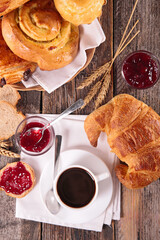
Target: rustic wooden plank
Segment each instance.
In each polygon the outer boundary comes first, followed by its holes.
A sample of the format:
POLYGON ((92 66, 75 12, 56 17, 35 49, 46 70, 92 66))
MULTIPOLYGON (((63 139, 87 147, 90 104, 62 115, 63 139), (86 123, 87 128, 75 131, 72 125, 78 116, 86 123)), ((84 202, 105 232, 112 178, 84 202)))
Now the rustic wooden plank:
MULTIPOLYGON (((43 102, 42 100, 43 107, 42 109, 43 113, 60 113, 75 101, 80 98, 84 98, 89 91, 90 87, 82 90, 75 90, 84 79, 86 77, 95 69, 111 59, 113 46, 113 0, 108 0, 106 7, 104 5, 102 19, 101 17, 102 26, 106 35, 106 42, 96 49, 94 57, 92 61, 87 68, 83 71, 72 81, 66 84, 55 91, 51 94, 43 93, 43 102)), ((53 239, 57 240, 61 239, 74 240, 102 240, 113 239, 113 229, 107 226, 104 226, 102 233, 98 233, 91 231, 87 231, 75 229, 68 228, 46 224, 42 224, 42 240, 46 239, 49 240, 53 239)), ((79 110, 73 114, 89 114, 94 108, 93 100, 91 103, 82 110, 79 110)), ((112 98, 113 94, 113 85, 111 84, 109 92, 106 97, 104 101, 105 102, 112 98)))
MULTIPOLYGON (((159 196, 160 192, 159 185, 160 181, 159 180, 142 189, 136 190, 129 190, 122 186, 122 213, 121 220, 115 224, 115 240, 128 239, 132 240, 139 239, 160 239, 159 225, 160 219, 160 201, 159 196)), ((131 23, 133 25, 136 19, 140 19, 140 23, 139 27, 141 31, 140 35, 136 38, 118 58, 114 66, 114 85, 115 87, 114 94, 127 93, 132 95, 149 105, 160 114, 160 81, 152 88, 145 90, 135 90, 128 87, 128 86, 122 78, 121 73, 122 61, 127 54, 133 51, 142 49, 150 51, 160 58, 160 49, 159 26, 160 10, 158 2, 155 0, 141 0, 138 4, 135 14, 131 23)), ((116 51, 126 24, 135 1, 122 0, 114 0, 114 51, 116 51)))
MULTIPOLYGON (((41 239, 41 224, 36 222, 19 219, 15 218, 15 203, 16 203, 15 199, 8 196, 3 192, 1 192, 0 195, 0 240, 21 240, 29 240, 34 239, 38 240, 41 239)), ((18 104, 18 110, 22 111, 24 113, 39 113, 41 101, 41 93, 35 92, 30 93, 26 92, 21 93, 22 97, 18 104)), ((12 162, 17 160, 13 159, 4 157, 0 157, 0 169, 5 166, 8 162, 12 162)))
POLYGON ((29 113, 33 113, 33 114, 37 113, 37 114, 41 112, 41 92, 35 91, 30 91, 32 92, 26 91, 24 92, 20 92, 21 96, 21 99, 19 101, 17 106, 19 110, 23 112, 24 114, 29 113))

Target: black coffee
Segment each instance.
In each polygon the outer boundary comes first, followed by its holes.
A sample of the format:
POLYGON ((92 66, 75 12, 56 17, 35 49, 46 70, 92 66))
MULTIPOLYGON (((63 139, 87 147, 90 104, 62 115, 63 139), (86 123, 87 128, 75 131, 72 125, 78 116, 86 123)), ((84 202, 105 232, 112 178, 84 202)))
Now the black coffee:
POLYGON ((83 207, 89 203, 91 201, 95 194, 96 187, 95 182, 90 173, 83 169, 75 167, 67 170, 61 174, 58 180, 57 185, 57 190, 61 200, 67 205, 74 208, 78 208, 83 207))

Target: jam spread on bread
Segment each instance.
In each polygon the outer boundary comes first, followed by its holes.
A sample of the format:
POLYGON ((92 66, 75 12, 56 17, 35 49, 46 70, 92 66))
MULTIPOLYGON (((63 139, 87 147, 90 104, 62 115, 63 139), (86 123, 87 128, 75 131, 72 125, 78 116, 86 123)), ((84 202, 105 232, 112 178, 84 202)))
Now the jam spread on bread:
POLYGON ((48 129, 45 130, 42 138, 38 143, 39 138, 38 137, 36 133, 35 135, 35 131, 31 131, 30 134, 25 134, 25 132, 29 129, 33 128, 34 127, 40 127, 40 128, 44 126, 44 124, 37 122, 31 122, 27 124, 23 130, 20 137, 20 145, 25 149, 28 151, 33 152, 40 152, 48 145, 50 138, 50 133, 48 129))
POLYGON ((143 52, 135 52, 127 58, 124 62, 122 72, 123 70, 123 74, 128 84, 135 88, 139 89, 143 89, 148 88, 154 85, 158 78, 158 66, 156 62, 152 58, 150 54, 143 52))
POLYGON ((31 188, 31 187, 33 183, 32 181, 30 172, 26 170, 25 166, 20 162, 19 162, 13 167, 9 167, 5 169, 1 177, 0 182, 0 187, 5 190, 5 192, 14 194, 19 195, 31 188))

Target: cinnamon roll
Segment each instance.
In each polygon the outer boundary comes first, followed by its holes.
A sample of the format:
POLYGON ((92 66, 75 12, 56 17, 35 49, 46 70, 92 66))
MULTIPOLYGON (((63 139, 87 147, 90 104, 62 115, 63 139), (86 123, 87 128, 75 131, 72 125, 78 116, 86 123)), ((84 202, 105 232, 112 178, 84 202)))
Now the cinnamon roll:
POLYGON ((102 7, 105 2, 105 0, 80 0, 54 0, 55 5, 58 11, 64 19, 68 21, 77 26, 81 24, 87 24, 91 23, 94 19, 100 16, 102 11, 102 7))
POLYGON ((79 31, 77 27, 67 21, 64 20, 56 10, 54 4, 52 0, 34 0, 29 2, 28 2, 22 6, 3 17, 2 24, 2 30, 3 36, 6 42, 9 47, 15 54, 24 59, 30 61, 36 62, 42 70, 51 70, 60 68, 65 66, 71 62, 75 57, 77 53, 78 49, 79 41, 79 31))

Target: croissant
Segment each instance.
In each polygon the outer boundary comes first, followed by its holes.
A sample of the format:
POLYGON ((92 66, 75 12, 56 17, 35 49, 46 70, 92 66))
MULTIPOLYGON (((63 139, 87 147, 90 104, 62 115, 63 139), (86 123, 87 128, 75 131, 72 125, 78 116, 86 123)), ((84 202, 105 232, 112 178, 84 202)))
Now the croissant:
POLYGON ((18 56, 23 59, 37 63, 42 70, 51 70, 60 68, 65 66, 71 62, 75 57, 77 55, 79 43, 79 29, 70 23, 62 19, 62 18, 56 10, 54 4, 52 0, 34 0, 25 4, 19 8, 4 16, 2 22, 2 30, 3 36, 7 44, 12 51, 18 56))
POLYGON ((77 26, 81 24, 87 24, 91 23, 94 19, 100 16, 102 12, 102 7, 105 2, 105 0, 85 0, 81 1, 77 0, 54 0, 55 5, 58 11, 64 19, 72 23, 77 26))
POLYGON ((28 1, 30 0, 15 0, 17 1, 13 0, 1 0, 0 3, 0 16, 2 16, 22 5, 28 1))
POLYGON ((96 147, 99 136, 101 132, 105 132, 107 135, 107 139, 113 153, 115 153, 124 164, 119 164, 115 170, 118 178, 122 184, 131 189, 141 188, 146 186, 160 177, 160 116, 151 108, 142 102, 127 94, 122 94, 115 97, 109 102, 91 113, 86 119, 84 125, 85 131, 91 144, 96 147))
POLYGON ((37 64, 24 60, 15 55, 9 48, 3 38, 1 30, 1 19, 0 21, 0 56, 1 54, 0 61, 0 85, 4 85, 1 83, 13 84, 21 81, 22 80, 27 80, 30 76, 31 73, 34 72, 37 66, 37 64))

